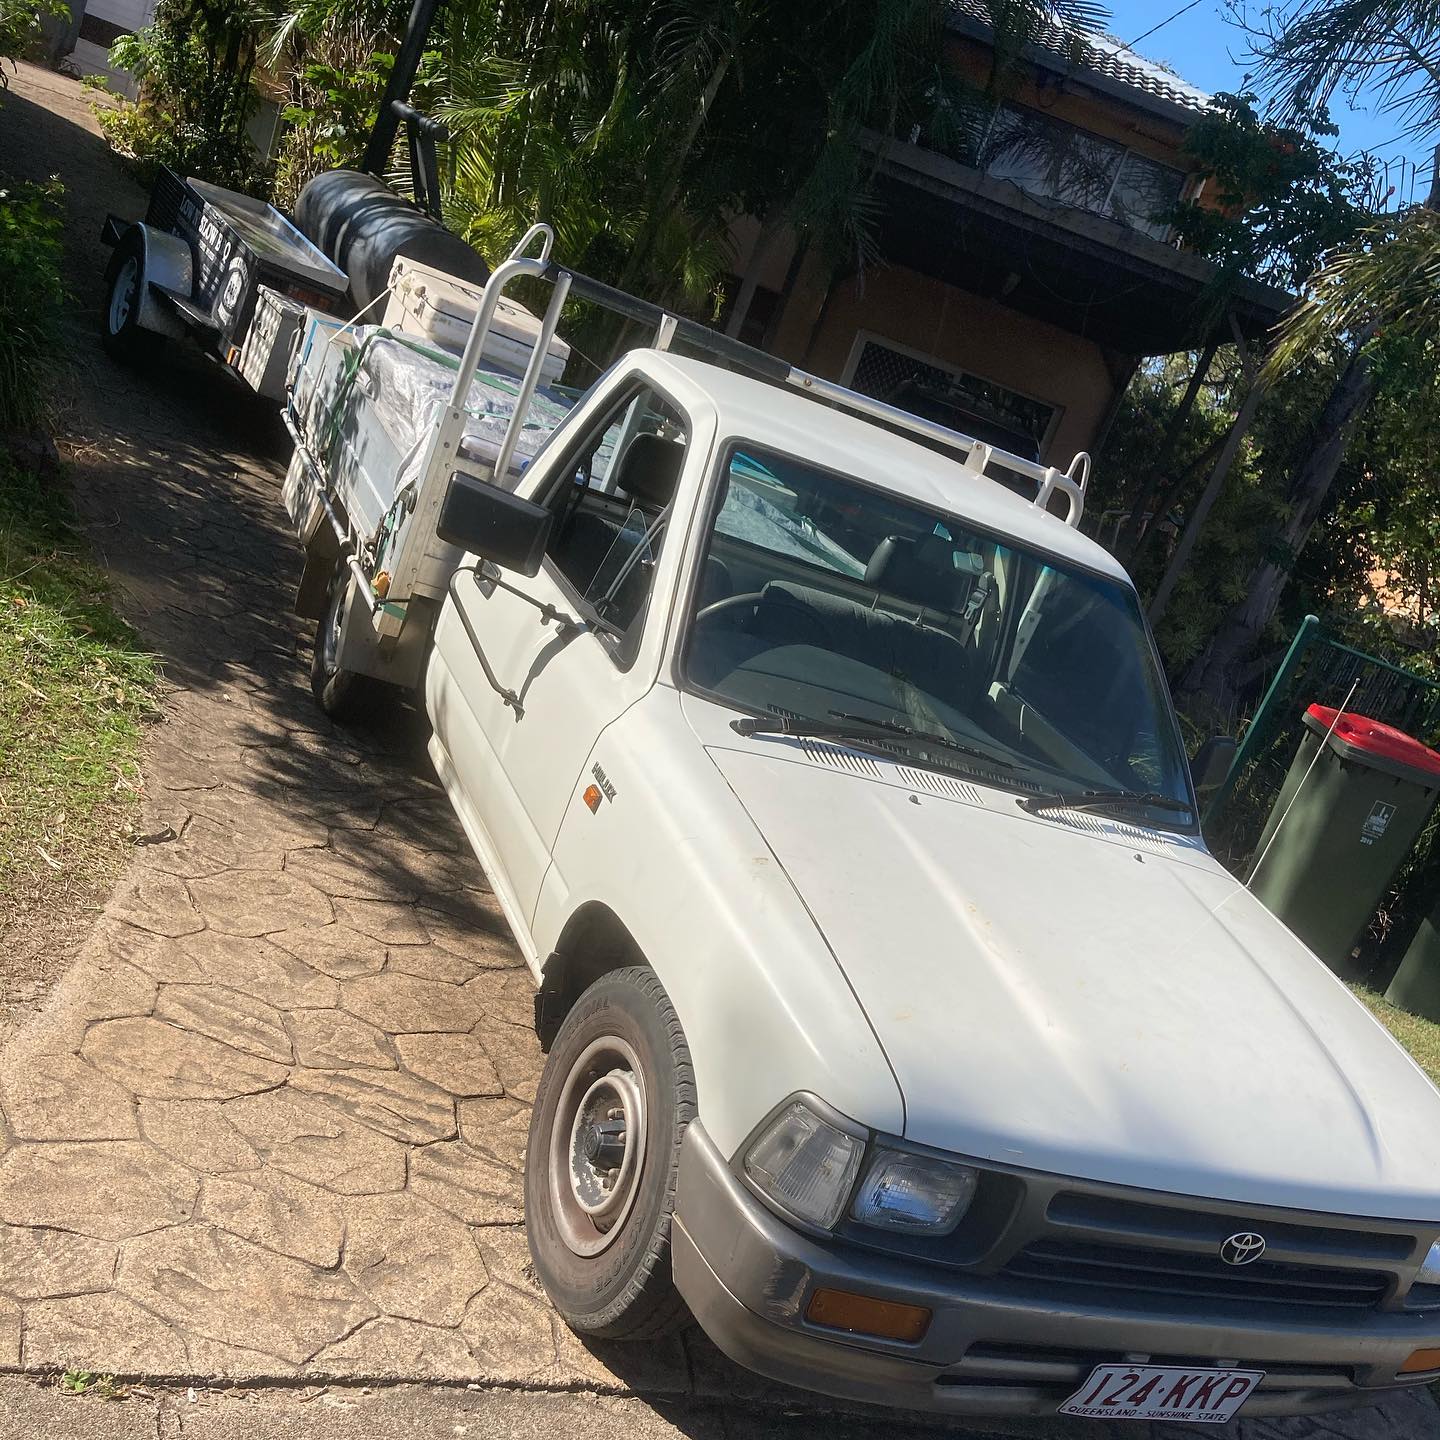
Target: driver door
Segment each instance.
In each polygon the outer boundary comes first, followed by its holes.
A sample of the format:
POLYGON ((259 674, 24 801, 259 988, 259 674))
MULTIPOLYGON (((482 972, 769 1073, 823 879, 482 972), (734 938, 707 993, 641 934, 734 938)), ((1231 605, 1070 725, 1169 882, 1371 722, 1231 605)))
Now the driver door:
POLYGON ((511 916, 529 925, 562 818, 584 789, 585 765, 599 734, 652 686, 655 668, 636 664, 662 545, 669 544, 671 502, 694 430, 687 416, 654 389, 638 381, 602 412, 536 484, 528 498, 551 509, 556 519, 538 575, 500 574, 516 594, 469 573, 459 574, 440 616, 426 688, 437 766, 511 916), (542 615, 545 604, 582 622, 568 630, 542 615), (511 705, 485 675, 476 646, 481 647, 500 687, 516 694, 511 705))

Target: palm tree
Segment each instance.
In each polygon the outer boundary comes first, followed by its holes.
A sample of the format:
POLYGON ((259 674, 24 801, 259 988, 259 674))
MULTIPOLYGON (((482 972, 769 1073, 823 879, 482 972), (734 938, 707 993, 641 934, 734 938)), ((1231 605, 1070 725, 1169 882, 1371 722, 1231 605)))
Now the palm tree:
MULTIPOLYGON (((870 194, 875 162, 862 141, 866 127, 886 131, 903 105, 912 104, 939 56, 949 0, 845 0, 829 6, 798 6, 777 0, 482 0, 458 1, 448 22, 445 116, 456 139, 456 182, 452 219, 486 249, 541 214, 554 218, 567 258, 658 299, 698 307, 726 267, 724 246, 730 218, 739 212, 764 215, 772 232, 788 227, 861 265, 869 259, 875 216, 870 194)), ((1077 46, 1108 14, 1095 0, 977 0, 997 32, 997 85, 1023 47, 1047 26, 1059 26, 1077 46)))

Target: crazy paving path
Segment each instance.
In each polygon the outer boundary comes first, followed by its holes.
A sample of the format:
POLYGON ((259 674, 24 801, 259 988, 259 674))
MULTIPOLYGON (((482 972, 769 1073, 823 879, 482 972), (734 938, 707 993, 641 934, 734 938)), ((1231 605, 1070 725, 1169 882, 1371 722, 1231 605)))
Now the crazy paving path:
POLYGON ((402 1376, 688 1389, 693 1369, 679 1342, 619 1358, 623 1377, 560 1326, 529 1274, 520 1210, 523 1143, 541 1056, 533 1031, 532 983, 425 759, 418 717, 399 713, 370 729, 340 733, 319 714, 308 692, 309 625, 290 614, 299 558, 279 496, 283 451, 276 413, 179 346, 141 374, 111 364, 93 340, 106 256, 97 239, 105 212, 141 216, 145 199, 107 151, 75 82, 23 65, 0 111, 0 170, 65 181, 75 371, 61 438, 85 520, 126 612, 162 659, 168 693, 146 754, 143 809, 133 861, 76 963, 0 1058, 0 1366, 84 1368, 203 1377, 402 1376))
MULTIPOLYGON (((178 348, 150 373, 131 374, 106 361, 91 337, 100 302, 104 213, 143 214, 144 198, 109 155, 75 83, 22 65, 0 112, 0 168, 22 178, 59 171, 67 186, 76 373, 63 445, 90 533, 132 619, 163 659, 168 693, 145 763, 143 817, 131 865, 76 963, 0 1058, 0 1370, 63 1367, 222 1381, 292 1377, 469 1380, 711 1398, 741 1416, 767 1405, 826 1409, 826 1401, 773 1387, 726 1363, 698 1333, 647 1347, 584 1347, 557 1321, 530 1275, 521 1219, 523 1142, 541 1056, 532 1028, 532 984, 424 758, 416 717, 340 733, 315 710, 306 684, 310 627, 289 613, 299 554, 283 525, 275 413, 178 348)), ((1434 1405, 1416 1397, 1336 1420, 1240 1426, 1249 1438, 1304 1435, 1440 1437, 1434 1405)), ((1051 1421, 1011 1426, 982 1425, 1052 1435, 1051 1421)), ((897 1436, 909 1428, 888 1414, 880 1423, 897 1436)))

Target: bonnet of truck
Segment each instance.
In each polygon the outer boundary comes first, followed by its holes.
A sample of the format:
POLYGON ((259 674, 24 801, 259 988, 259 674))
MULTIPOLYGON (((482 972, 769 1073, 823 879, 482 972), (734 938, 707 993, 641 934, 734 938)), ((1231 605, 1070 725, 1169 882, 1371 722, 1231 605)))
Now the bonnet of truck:
POLYGON ((825 742, 774 736, 739 737, 698 702, 687 707, 700 739, 805 903, 881 1041, 904 1095, 907 1138, 957 1154, 1071 1176, 1220 1199, 1393 1217, 1434 1211, 1440 1189, 1440 1095, 1343 985, 1206 853, 1198 839, 1075 813, 1026 814, 1013 794, 825 742))

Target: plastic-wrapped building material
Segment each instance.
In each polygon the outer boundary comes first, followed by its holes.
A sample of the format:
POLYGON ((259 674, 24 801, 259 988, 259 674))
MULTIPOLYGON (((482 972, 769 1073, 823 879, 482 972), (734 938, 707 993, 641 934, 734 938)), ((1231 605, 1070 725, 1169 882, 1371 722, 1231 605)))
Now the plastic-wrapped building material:
MULTIPOLYGON (((413 513, 429 441, 454 389, 455 358, 379 326, 338 327, 330 316, 309 315, 298 349, 292 383, 293 405, 309 450, 328 479, 329 498, 343 516, 373 573, 392 564, 413 513)), ((477 475, 491 472, 514 409, 519 383, 509 375, 479 370, 470 389, 459 460, 477 475)), ((509 489, 573 403, 573 394, 552 389, 538 390, 527 410, 509 472, 498 481, 509 489)), ((425 574, 415 588, 421 593, 442 593, 445 580, 461 559, 458 551, 427 535, 425 574)), ((297 527, 314 524, 314 509, 300 486, 288 501, 297 527)))

